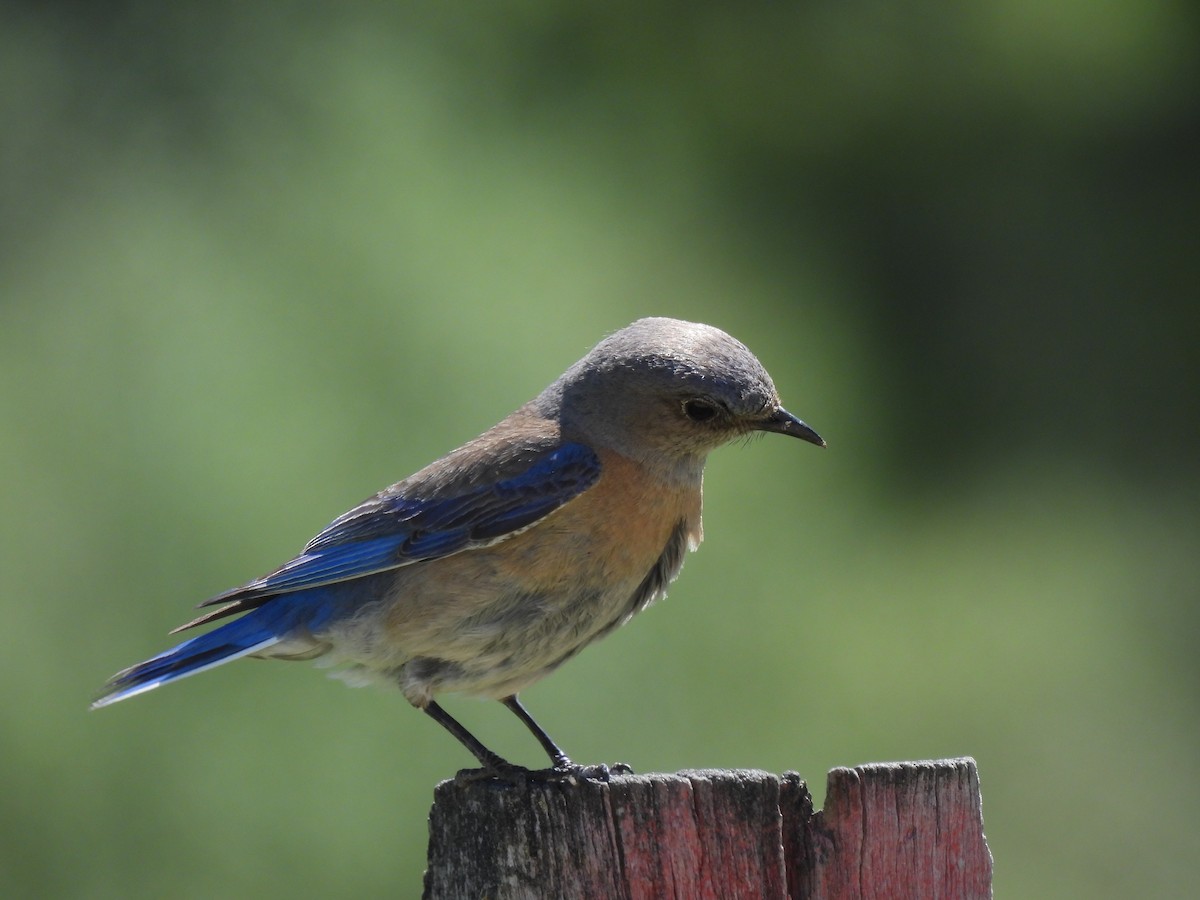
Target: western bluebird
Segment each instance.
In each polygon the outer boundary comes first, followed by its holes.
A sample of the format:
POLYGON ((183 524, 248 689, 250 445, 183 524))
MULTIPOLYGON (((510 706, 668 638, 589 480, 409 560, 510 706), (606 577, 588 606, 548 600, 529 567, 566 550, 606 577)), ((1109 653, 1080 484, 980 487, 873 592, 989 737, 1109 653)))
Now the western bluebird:
POLYGON ((493 774, 524 772, 487 748, 435 701, 438 692, 459 691, 501 700, 533 733, 559 773, 590 774, 603 767, 575 766, 518 702, 518 693, 661 597, 681 569, 685 551, 700 544, 702 471, 708 452, 735 438, 759 431, 790 435, 824 447, 818 433, 782 407, 770 375, 746 347, 717 328, 665 318, 645 318, 609 336, 530 402, 478 437, 337 518, 293 559, 259 579, 201 603, 217 607, 175 630, 244 615, 115 675, 92 706, 102 707, 244 656, 298 660, 322 657, 353 683, 380 681, 399 686, 407 700, 445 727, 493 774))

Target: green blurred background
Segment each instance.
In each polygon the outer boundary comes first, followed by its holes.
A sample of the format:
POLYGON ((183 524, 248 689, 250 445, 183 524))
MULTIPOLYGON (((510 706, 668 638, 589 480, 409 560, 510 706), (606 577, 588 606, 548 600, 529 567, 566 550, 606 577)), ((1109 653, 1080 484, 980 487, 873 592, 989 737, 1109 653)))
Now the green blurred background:
MULTIPOLYGON (((787 404, 828 438, 828 451, 774 438, 717 452, 707 472, 706 543, 664 602, 524 695, 533 712, 578 760, 626 760, 642 771, 712 766, 800 770, 821 798, 830 766, 969 754, 979 760, 998 897, 1186 897, 1200 880, 1198 683, 1200 248, 1200 15, 1188 2, 527 3, 504 4, 8 3, 0 8, 0 468, 4 475, 0 733, 0 894, 7 897, 417 896, 433 785, 471 761, 449 737, 393 693, 349 689, 305 665, 245 661, 98 714, 85 705, 110 673, 161 650, 197 601, 274 567, 341 511, 482 430, 532 395, 604 334, 648 313, 712 322, 746 342, 771 370, 787 404)), ((538 748, 500 705, 450 697, 448 707, 502 754, 538 764, 538 748)))

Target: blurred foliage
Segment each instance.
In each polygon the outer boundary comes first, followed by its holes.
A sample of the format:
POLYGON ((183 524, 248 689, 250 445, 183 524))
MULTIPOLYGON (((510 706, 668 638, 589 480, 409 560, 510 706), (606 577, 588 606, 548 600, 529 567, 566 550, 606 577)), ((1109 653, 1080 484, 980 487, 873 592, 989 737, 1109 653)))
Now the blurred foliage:
MULTIPOLYGON (((817 784, 834 764, 970 754, 979 760, 999 897, 1186 896, 1200 876, 1197 655, 1200 284, 1200 23, 1194 4, 1167 1, 923 3, 283 4, 9 3, 0 9, 0 463, 5 474, 2 589, 0 891, 3 896, 415 896, 433 784, 469 762, 451 739, 392 694, 348 690, 302 666, 243 662, 100 714, 84 705, 110 672, 158 651, 194 602, 271 568, 352 503, 470 437, 531 396, 603 334, 647 313, 709 321, 740 337, 768 364, 789 405, 828 437, 827 453, 775 439, 717 453, 707 474, 706 543, 665 602, 525 695, 536 715, 577 759, 625 759, 642 771, 704 766, 794 767, 817 784)), ((499 752, 536 763, 536 747, 499 705, 449 699, 449 706, 499 752)))

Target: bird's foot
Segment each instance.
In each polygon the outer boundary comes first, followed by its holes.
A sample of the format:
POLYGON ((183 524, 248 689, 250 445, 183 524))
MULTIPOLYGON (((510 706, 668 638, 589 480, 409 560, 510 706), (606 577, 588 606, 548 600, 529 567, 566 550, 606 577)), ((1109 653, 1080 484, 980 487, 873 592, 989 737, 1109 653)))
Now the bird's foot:
POLYGON ((485 767, 459 770, 454 777, 455 781, 465 783, 496 781, 518 786, 526 784, 544 784, 571 781, 590 781, 608 783, 613 776, 634 774, 633 769, 625 763, 581 765, 565 759, 551 768, 533 770, 506 762, 485 767))
POLYGON ((542 783, 561 781, 592 781, 606 783, 615 775, 633 775, 633 769, 625 763, 581 765, 564 758, 556 763, 553 767, 529 772, 527 777, 531 781, 542 783))
POLYGON ((485 767, 461 769, 454 775, 454 781, 465 783, 481 782, 490 780, 502 782, 514 785, 520 785, 526 783, 534 773, 527 768, 504 761, 489 765, 485 767))

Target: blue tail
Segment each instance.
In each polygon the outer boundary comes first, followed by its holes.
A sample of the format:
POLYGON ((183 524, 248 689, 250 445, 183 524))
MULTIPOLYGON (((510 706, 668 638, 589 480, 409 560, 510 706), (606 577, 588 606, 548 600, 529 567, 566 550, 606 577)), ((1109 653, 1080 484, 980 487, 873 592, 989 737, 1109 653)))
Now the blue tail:
POLYGON ((100 708, 151 690, 162 685, 266 649, 281 642, 295 623, 297 610, 293 604, 278 602, 286 598, 278 598, 275 602, 266 604, 242 617, 204 634, 186 641, 167 651, 118 673, 109 680, 101 694, 91 705, 92 709, 100 708))

